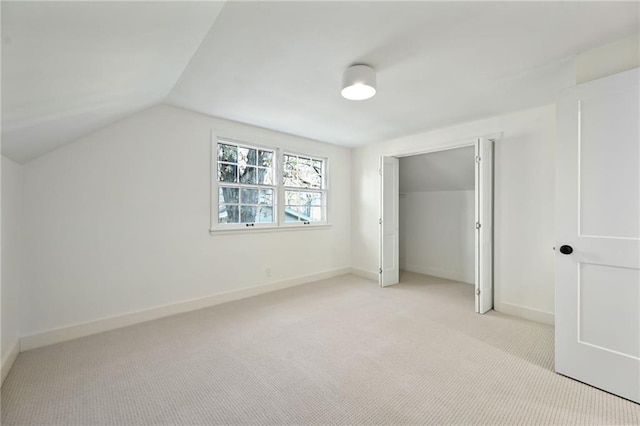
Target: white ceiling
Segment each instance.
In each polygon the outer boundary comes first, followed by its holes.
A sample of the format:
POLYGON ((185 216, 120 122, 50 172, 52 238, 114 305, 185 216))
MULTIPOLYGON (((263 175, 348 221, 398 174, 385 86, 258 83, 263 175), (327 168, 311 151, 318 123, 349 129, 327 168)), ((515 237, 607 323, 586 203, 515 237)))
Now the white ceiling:
POLYGON ((158 2, 88 2, 2 3, 2 120, 3 154, 19 161, 26 161, 140 109, 162 102, 191 110, 346 146, 375 142, 465 121, 553 102, 559 90, 574 83, 573 54, 640 32, 640 3, 588 2, 259 2, 158 2), (355 102, 342 99, 339 94, 343 69, 355 63, 367 63, 378 69, 378 93, 372 100, 355 102))
POLYGON ((399 177, 399 185, 400 193, 443 191, 475 190, 475 147, 466 147, 400 158, 399 177))
POLYGON ((223 3, 142 2, 8 2, 2 1, 2 154, 17 161, 24 162, 135 112, 163 101, 178 79, 222 8, 223 3))

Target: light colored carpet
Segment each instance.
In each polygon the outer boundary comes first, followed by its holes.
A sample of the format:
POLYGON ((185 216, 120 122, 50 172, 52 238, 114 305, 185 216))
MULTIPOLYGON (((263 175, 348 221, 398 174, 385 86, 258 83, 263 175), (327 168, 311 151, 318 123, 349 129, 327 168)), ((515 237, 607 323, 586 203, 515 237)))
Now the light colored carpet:
POLYGON ((352 276, 340 277, 21 353, 2 388, 2 424, 118 424, 530 424, 640 424, 640 406, 553 373, 553 328, 494 312, 481 316, 473 313, 473 286, 405 272, 400 285, 381 290, 375 283, 352 276))

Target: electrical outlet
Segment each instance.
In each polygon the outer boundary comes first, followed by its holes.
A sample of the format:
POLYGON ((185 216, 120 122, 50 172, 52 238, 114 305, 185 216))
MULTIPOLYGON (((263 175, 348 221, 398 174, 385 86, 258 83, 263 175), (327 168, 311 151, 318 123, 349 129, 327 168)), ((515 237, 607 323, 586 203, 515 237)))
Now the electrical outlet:
POLYGON ((266 278, 271 277, 272 273, 271 267, 266 267, 265 270, 265 276, 268 277, 266 278))

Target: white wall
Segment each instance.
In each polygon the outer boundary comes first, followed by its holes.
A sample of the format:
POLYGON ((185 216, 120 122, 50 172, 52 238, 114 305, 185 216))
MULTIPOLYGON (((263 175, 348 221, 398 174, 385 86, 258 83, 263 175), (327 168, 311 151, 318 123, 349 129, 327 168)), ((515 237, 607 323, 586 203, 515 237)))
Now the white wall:
POLYGON ((1 223, 2 245, 1 249, 2 257, 1 318, 1 354, 3 379, 18 350, 19 324, 19 295, 22 278, 22 228, 23 206, 22 192, 23 188, 23 173, 22 166, 2 156, 2 189, 1 198, 2 208, 1 223))
POLYGON ((409 156, 400 158, 399 165, 399 185, 400 193, 417 192, 452 191, 471 190, 475 189, 475 145, 460 148, 409 156))
POLYGON ((25 165, 25 220, 29 225, 25 231, 28 270, 22 295, 21 333, 25 335, 264 284, 350 267, 350 150, 331 145, 211 117, 167 106, 158 106, 135 115, 30 162, 25 165), (241 233, 210 236, 210 144, 212 127, 218 135, 329 158, 329 213, 332 226, 327 228, 259 233, 241 233), (268 279, 264 271, 268 265, 273 275, 268 279))
POLYGON ((400 251, 400 267, 405 270, 474 284, 475 246, 474 209, 475 191, 460 191, 410 192, 400 198, 400 233, 399 237, 400 251))
POLYGON ((554 309, 554 223, 555 107, 551 105, 383 142, 355 149, 352 155, 352 261, 354 268, 365 274, 374 276, 378 266, 379 235, 378 222, 380 205, 378 165, 380 155, 403 155, 425 151, 452 141, 467 140, 483 135, 504 132, 503 138, 498 141, 495 148, 494 253, 494 285, 496 309, 543 321, 552 321, 554 309))

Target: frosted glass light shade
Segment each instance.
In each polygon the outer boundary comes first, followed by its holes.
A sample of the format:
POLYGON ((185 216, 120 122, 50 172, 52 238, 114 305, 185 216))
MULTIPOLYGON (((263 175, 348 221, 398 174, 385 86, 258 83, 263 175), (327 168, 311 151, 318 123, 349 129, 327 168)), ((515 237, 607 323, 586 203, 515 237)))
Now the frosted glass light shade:
POLYGON ((343 87, 341 93, 344 98, 351 100, 364 100, 373 97, 376 93, 376 75, 374 69, 366 65, 355 65, 346 69, 343 76, 343 87))

